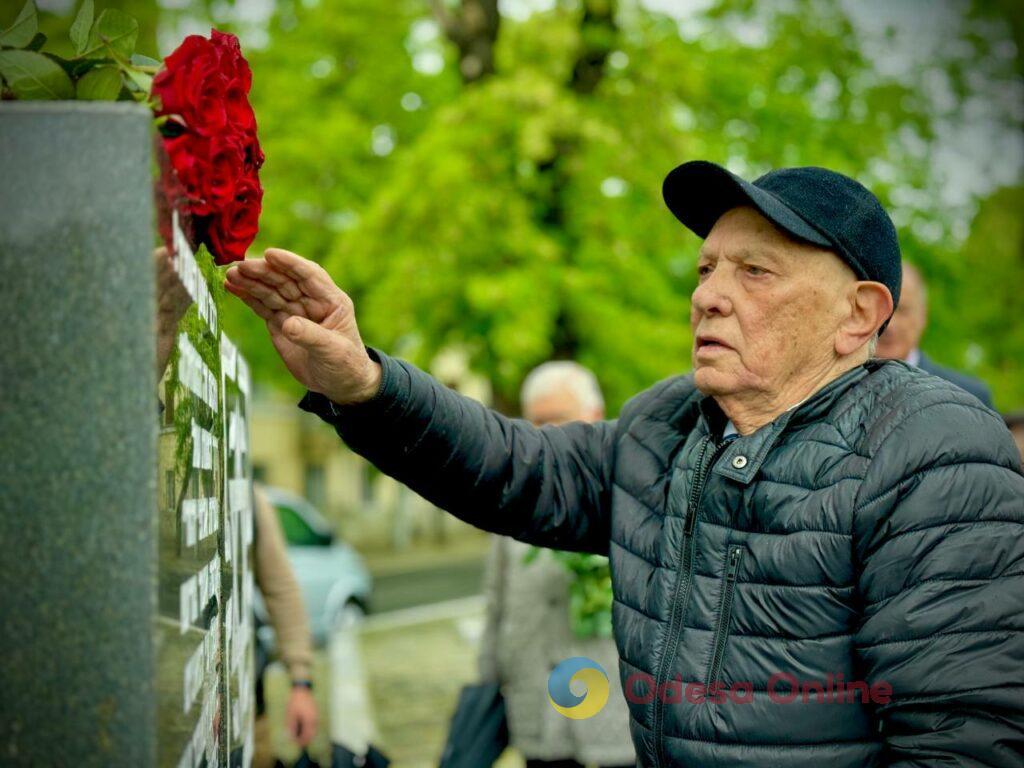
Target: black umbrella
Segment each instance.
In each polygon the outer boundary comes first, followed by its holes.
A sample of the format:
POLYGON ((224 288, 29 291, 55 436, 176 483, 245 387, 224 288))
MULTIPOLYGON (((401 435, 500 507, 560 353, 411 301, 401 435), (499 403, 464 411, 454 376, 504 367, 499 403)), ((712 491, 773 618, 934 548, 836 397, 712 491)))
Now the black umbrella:
POLYGON ((451 723, 447 743, 441 757, 439 768, 479 768, 492 765, 509 744, 509 735, 504 701, 498 683, 479 683, 463 687, 451 723))

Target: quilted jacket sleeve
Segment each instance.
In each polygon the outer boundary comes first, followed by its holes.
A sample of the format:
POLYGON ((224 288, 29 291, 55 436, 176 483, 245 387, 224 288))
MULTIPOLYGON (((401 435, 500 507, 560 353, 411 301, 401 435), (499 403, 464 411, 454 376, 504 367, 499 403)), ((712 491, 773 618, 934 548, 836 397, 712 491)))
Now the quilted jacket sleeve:
POLYGON ((544 547, 607 554, 609 543, 609 507, 615 421, 536 428, 524 420, 507 418, 446 387, 412 365, 370 349, 383 368, 382 387, 374 399, 357 405, 337 406, 322 395, 308 392, 299 405, 332 424, 345 443, 380 469, 440 507, 477 527, 544 547))
POLYGON ((880 733, 885 742, 885 767, 973 766, 1020 768, 1024 753, 1024 481, 1017 452, 999 417, 970 398, 947 387, 921 387, 877 423, 866 439, 869 468, 858 498, 854 544, 861 566, 859 586, 864 603, 863 619, 855 641, 865 681, 891 685, 891 701, 878 707, 880 733))

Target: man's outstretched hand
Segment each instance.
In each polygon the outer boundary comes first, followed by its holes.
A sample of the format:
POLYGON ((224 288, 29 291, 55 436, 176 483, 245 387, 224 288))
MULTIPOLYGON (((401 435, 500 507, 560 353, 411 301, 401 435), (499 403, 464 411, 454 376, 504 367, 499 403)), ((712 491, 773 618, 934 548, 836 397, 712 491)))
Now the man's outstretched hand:
POLYGON ((240 261, 226 272, 225 288, 241 299, 265 321, 275 347, 292 375, 309 390, 321 393, 340 405, 352 404, 371 399, 380 388, 381 367, 368 356, 358 331, 351 298, 336 286, 326 271, 317 264, 288 251, 272 248, 265 250, 265 259, 240 261))

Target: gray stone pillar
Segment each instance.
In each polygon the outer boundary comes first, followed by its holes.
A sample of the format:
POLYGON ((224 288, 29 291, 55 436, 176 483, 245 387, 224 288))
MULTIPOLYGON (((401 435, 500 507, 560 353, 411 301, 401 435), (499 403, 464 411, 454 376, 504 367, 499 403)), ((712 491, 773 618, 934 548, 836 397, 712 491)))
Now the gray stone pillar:
POLYGON ((0 765, 151 766, 155 761, 154 623, 157 567, 155 536, 157 404, 155 366, 151 113, 134 103, 2 102, 0 110, 0 403, 0 765))

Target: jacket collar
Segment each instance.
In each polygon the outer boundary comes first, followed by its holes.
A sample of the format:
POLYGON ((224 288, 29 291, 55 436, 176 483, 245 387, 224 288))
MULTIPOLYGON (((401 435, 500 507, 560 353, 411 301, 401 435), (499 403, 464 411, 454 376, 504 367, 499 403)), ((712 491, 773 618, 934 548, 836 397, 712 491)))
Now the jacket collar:
MULTIPOLYGON (((749 484, 756 475, 768 454, 788 426, 795 426, 817 421, 827 414, 843 394, 885 362, 878 360, 869 361, 846 372, 824 386, 796 407, 779 415, 776 419, 747 436, 740 435, 730 440, 715 466, 714 472, 744 484, 749 484)), ((728 419, 712 396, 703 396, 698 405, 704 430, 719 438, 728 419)))

